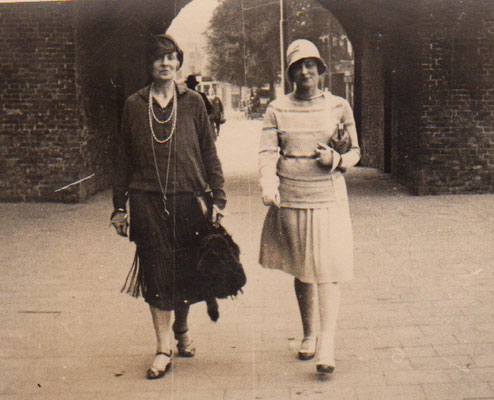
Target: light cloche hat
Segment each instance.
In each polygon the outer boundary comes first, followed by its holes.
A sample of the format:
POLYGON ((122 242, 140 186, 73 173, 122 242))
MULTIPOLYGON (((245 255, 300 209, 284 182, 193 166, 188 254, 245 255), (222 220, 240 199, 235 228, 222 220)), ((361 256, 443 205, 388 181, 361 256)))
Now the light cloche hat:
POLYGON ((297 39, 290 44, 287 49, 287 70, 289 78, 293 80, 291 76, 290 70, 294 63, 302 59, 309 58, 313 58, 316 60, 318 67, 318 71, 320 75, 326 71, 327 67, 324 61, 320 56, 320 54, 317 48, 311 41, 304 39, 297 39))

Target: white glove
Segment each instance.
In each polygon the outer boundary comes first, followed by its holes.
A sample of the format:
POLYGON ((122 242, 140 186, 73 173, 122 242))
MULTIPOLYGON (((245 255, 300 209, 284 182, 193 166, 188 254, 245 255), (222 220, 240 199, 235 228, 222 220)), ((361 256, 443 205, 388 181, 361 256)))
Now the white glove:
POLYGON ((318 143, 318 147, 316 148, 316 152, 318 156, 317 160, 321 165, 328 166, 332 165, 333 161, 333 154, 334 150, 330 147, 327 145, 323 143, 318 143))
POLYGON ((270 206, 272 205, 278 208, 280 207, 280 197, 279 192, 277 188, 269 188, 271 189, 263 190, 262 199, 264 205, 266 206, 270 206))
POLYGON ((331 172, 335 170, 338 166, 342 158, 340 154, 335 150, 329 146, 323 143, 319 142, 316 151, 318 155, 317 160, 321 165, 326 166, 331 166, 331 172))

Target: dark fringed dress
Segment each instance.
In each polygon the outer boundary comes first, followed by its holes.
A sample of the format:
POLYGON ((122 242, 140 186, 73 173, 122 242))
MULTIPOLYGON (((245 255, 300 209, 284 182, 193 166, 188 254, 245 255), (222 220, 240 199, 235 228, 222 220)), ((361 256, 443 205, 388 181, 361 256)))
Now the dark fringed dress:
MULTIPOLYGON (((221 165, 217 155, 214 137, 202 98, 196 93, 187 89, 183 86, 177 85, 176 131, 170 136, 172 123, 160 124, 153 122, 154 132, 160 140, 171 136, 170 140, 158 142, 153 137, 149 125, 149 86, 140 90, 128 98, 124 106, 120 131, 116 144, 115 172, 113 186, 113 204, 115 209, 125 208, 129 199, 130 229, 130 240, 136 243, 136 254, 132 266, 122 290, 136 297, 142 295, 150 305, 166 311, 173 310, 176 304, 186 301, 192 303, 206 299, 204 292, 198 285, 196 275, 201 239, 211 231, 212 225, 207 216, 213 202, 222 209, 227 201, 223 190, 224 180, 221 165), (200 204, 197 198, 211 192, 209 204, 200 204), (164 215, 163 189, 166 193, 168 216, 164 215)), ((152 102, 153 111, 161 121, 169 119, 173 111, 172 101, 165 109, 152 102)))
POLYGON ((130 239, 136 243, 136 253, 133 265, 125 283, 123 290, 136 297, 142 295, 147 303, 162 310, 173 310, 176 304, 186 302, 193 303, 204 300, 197 280, 196 268, 200 254, 199 253, 200 241, 210 230, 211 224, 203 213, 196 197, 191 194, 181 194, 173 195, 168 198, 167 208, 171 215, 165 217, 163 213, 163 205, 161 193, 157 193, 141 191, 130 191, 130 239))

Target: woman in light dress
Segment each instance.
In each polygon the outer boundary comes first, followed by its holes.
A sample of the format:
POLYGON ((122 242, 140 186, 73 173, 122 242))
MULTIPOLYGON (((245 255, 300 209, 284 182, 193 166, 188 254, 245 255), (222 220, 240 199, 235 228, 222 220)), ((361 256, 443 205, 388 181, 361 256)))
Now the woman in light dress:
POLYGON ((320 76, 325 72, 326 66, 314 44, 307 40, 299 39, 291 43, 287 51, 288 76, 295 85, 294 91, 271 102, 265 114, 259 152, 259 165, 263 204, 270 207, 265 218, 261 240, 260 263, 265 268, 282 270, 294 276, 295 291, 300 311, 304 336, 298 354, 300 360, 310 360, 317 354, 317 371, 324 374, 331 374, 335 367, 334 344, 336 324, 340 300, 340 282, 347 281, 353 278, 353 238, 345 180, 343 174, 346 169, 355 165, 360 160, 360 152, 352 109, 346 100, 319 89, 320 76), (344 127, 350 146, 345 150, 334 136, 339 127, 344 127), (317 307, 319 311, 320 332, 316 332, 317 307))

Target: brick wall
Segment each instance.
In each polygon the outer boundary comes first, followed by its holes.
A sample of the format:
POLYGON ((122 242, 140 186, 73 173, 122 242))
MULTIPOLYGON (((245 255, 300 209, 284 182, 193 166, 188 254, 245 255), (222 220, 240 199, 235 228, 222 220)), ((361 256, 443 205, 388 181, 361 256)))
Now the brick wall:
POLYGON ((145 61, 145 38, 148 31, 162 32, 165 21, 171 22, 170 11, 161 0, 138 5, 134 0, 82 0, 80 1, 0 4, 0 87, 2 95, 0 130, 0 201, 81 201, 100 189, 109 187, 112 171, 112 146, 118 130, 120 112, 126 97, 146 84, 148 79, 145 61), (54 190, 93 174, 91 179, 58 192, 54 190))
POLYGON ((439 4, 433 4, 432 12, 422 22, 423 29, 420 37, 422 45, 421 61, 423 86, 422 96, 421 125, 418 162, 417 166, 418 182, 414 191, 419 194, 477 192, 489 192, 494 190, 494 19, 494 5, 493 1, 480 1, 474 2, 443 2, 439 4))
POLYGON ((78 117, 78 102, 76 94, 74 24, 72 2, 43 3, 0 4, 0 91, 2 95, 0 130, 0 200, 58 200, 68 201, 77 200, 79 193, 55 192, 57 188, 81 178, 87 171, 83 155, 87 147, 87 142, 81 135, 81 124, 78 117))
MULTIPOLYGON (((391 117, 391 171, 394 177, 416 194, 465 193, 470 192, 481 193, 494 191, 494 62, 494 3, 480 0, 475 2, 469 1, 425 1, 415 9, 417 13, 413 22, 407 26, 398 26, 385 32, 383 58, 390 68, 382 70, 391 85, 389 106, 391 117)), ((365 95, 370 91, 381 90, 382 76, 370 67, 367 80, 363 75, 362 130, 364 152, 363 164, 380 168, 381 144, 378 140, 370 146, 368 141, 385 135, 379 123, 366 122, 365 113, 370 118, 381 118, 379 110, 370 108, 365 102, 379 99, 379 94, 365 95)), ((362 63, 378 61, 364 57, 362 63)), ((372 44, 367 48, 377 55, 372 44)))
POLYGON ((414 0, 399 2, 395 0, 348 0, 344 2, 320 0, 340 21, 349 35, 356 50, 356 65, 360 65, 360 75, 356 74, 356 97, 355 112, 359 118, 361 142, 363 152, 362 164, 379 168, 388 167, 395 178, 417 194, 484 192, 494 192, 494 89, 494 2, 490 0, 414 0))

